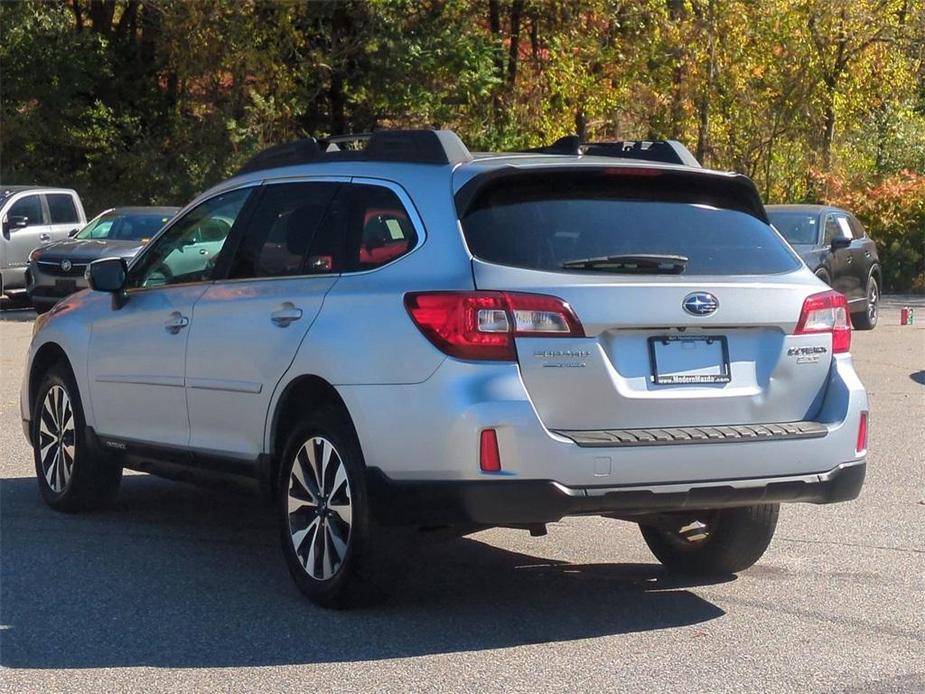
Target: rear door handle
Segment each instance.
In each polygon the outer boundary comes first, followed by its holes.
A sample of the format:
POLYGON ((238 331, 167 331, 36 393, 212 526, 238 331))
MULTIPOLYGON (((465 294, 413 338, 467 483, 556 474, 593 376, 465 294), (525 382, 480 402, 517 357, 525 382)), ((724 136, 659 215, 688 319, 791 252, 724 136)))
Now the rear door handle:
POLYGON ((178 334, 180 330, 188 326, 189 324, 189 318, 175 311, 176 312, 171 313, 170 317, 164 324, 166 330, 172 334, 178 334))
POLYGON ((46 233, 41 233, 39 237, 40 241, 46 242, 51 240, 51 238, 50 234, 46 233))
POLYGON ((285 302, 281 308, 271 313, 271 319, 273 323, 280 327, 286 327, 290 324, 300 319, 303 315, 303 311, 290 302, 285 302))

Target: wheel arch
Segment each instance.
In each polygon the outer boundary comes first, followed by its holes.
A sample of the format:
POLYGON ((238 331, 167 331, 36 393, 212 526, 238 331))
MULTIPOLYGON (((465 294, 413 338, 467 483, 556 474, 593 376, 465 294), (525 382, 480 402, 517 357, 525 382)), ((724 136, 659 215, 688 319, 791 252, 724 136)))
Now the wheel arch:
POLYGON ((71 373, 74 377, 74 369, 66 352, 57 342, 49 341, 40 346, 34 356, 29 370, 28 402, 30 416, 35 407, 35 402, 42 376, 53 364, 62 363, 71 373))
POLYGON ((273 492, 279 467, 281 455, 287 433, 308 411, 321 405, 332 405, 341 411, 356 437, 356 427, 345 402, 335 387, 327 380, 317 375, 305 374, 294 378, 286 384, 276 402, 268 419, 265 453, 262 457, 260 476, 262 486, 266 492, 273 492))

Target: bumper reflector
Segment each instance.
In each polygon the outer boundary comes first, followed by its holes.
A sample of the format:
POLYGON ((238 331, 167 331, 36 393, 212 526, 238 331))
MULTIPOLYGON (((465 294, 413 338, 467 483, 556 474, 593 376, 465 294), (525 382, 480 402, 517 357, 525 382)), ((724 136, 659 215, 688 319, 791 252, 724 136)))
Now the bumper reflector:
POLYGON ((495 429, 486 429, 481 432, 480 439, 480 469, 484 472, 501 472, 501 465, 496 433, 495 429))
POLYGON ((868 411, 862 411, 860 416, 856 448, 856 453, 861 453, 867 450, 868 420, 868 411))

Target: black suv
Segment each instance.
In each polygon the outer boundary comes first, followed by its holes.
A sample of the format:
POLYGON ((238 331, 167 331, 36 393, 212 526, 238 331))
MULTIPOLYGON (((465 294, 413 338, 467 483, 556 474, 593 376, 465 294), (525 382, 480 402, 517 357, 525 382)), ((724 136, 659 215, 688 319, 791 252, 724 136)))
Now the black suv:
POLYGON ((875 242, 867 236, 863 226, 850 212, 834 207, 819 205, 770 205, 765 208, 773 225, 786 239, 819 278, 847 297, 855 329, 870 330, 876 326, 882 283, 881 270, 875 242))

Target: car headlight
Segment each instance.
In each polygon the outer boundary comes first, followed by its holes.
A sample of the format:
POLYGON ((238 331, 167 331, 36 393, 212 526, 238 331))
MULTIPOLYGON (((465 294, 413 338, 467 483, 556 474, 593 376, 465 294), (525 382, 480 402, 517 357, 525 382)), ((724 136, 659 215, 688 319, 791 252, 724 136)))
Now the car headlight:
POLYGON ((29 262, 36 262, 41 255, 42 249, 37 247, 36 249, 32 250, 28 258, 29 262))

